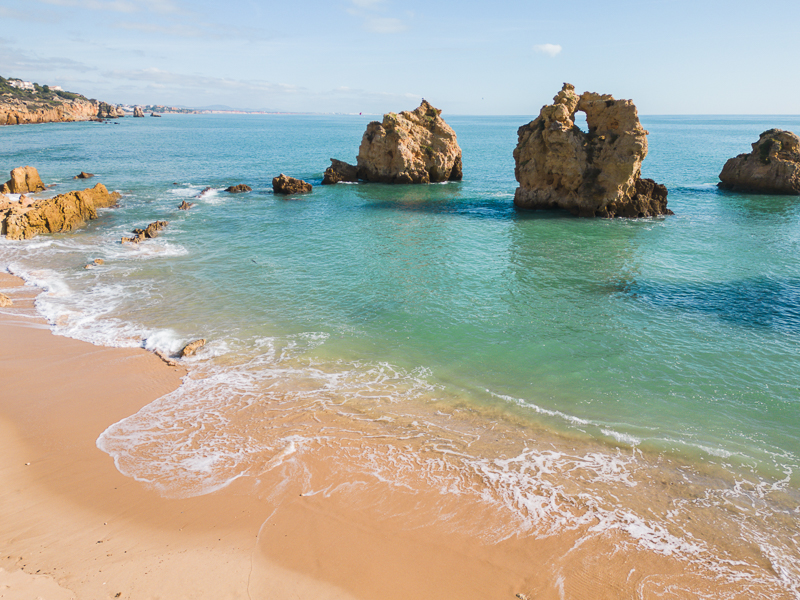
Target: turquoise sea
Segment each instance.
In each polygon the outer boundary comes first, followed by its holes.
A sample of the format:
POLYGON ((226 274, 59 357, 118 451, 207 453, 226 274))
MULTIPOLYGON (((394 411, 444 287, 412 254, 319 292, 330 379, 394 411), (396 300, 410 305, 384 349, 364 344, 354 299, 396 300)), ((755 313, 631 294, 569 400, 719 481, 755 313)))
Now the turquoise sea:
POLYGON ((536 116, 500 117, 447 116, 463 150, 464 181, 425 186, 319 185, 330 156, 353 162, 369 116, 201 115, 0 128, 0 172, 31 164, 57 193, 101 183, 123 194, 120 204, 78 232, 18 242, 0 240, 0 266, 44 289, 36 304, 56 333, 103 344, 177 352, 188 340, 207 338, 182 388, 104 432, 97 445, 114 457, 120 470, 174 497, 207 493, 284 458, 324 445, 324 438, 380 428, 381 445, 366 443, 361 475, 405 485, 439 487, 458 494, 458 472, 469 471, 483 483, 480 493, 508 516, 494 536, 538 535, 546 524, 571 522, 564 498, 580 498, 591 521, 626 533, 633 548, 676 555, 730 583, 730 598, 768 589, 777 597, 800 598, 800 197, 748 195, 717 190, 718 175, 726 159, 748 150, 761 132, 774 127, 800 132, 800 116, 643 116, 650 149, 642 174, 666 185, 674 216, 639 220, 587 220, 556 212, 523 212, 513 209, 515 130, 536 116), (281 172, 313 183, 312 194, 286 198, 272 195, 271 179, 281 172), (133 246, 119 244, 121 236, 156 219, 170 221, 161 237, 133 246), (386 457, 402 451, 417 471, 409 474, 386 457), (240 182, 252 186, 252 193, 233 195, 222 190, 240 182), (331 417, 324 429, 309 417, 309 407, 331 417), (97 174, 87 182, 71 179, 81 170, 97 174), (425 471, 431 456, 448 468, 425 471), (83 269, 94 258, 105 259, 103 267, 83 269), (197 204, 188 211, 176 210, 183 199, 197 204), (416 440, 411 446, 384 440, 416 440), (502 425, 503 436, 487 435, 502 425))

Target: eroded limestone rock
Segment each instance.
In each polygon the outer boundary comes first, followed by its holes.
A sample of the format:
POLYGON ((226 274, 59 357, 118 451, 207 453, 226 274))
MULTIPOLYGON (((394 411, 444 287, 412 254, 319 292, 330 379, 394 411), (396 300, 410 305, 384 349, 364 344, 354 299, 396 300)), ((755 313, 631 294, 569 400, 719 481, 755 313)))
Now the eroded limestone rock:
POLYGON ((134 108, 133 117, 137 117, 142 118, 144 117, 144 113, 142 107, 140 106, 135 106, 134 108))
POLYGON ((12 301, 9 297, 4 294, 0 293, 0 307, 9 307, 13 305, 12 301))
POLYGON ((233 193, 241 193, 253 191, 251 187, 245 184, 237 184, 229 187, 225 189, 226 192, 233 193))
POLYGON ((177 207, 181 210, 188 210, 195 205, 193 203, 189 203, 185 200, 177 207))
POLYGON ((198 349, 204 346, 206 342, 206 339, 199 339, 189 343, 182 349, 180 353, 180 357, 183 358, 194 355, 198 349))
POLYGON ((168 225, 168 221, 156 221, 151 223, 145 228, 137 228, 133 229, 133 237, 121 237, 121 243, 133 243, 137 244, 146 239, 151 239, 157 237, 160 231, 168 225))
POLYGON ((515 193, 514 204, 520 208, 537 209, 563 208, 576 215, 588 217, 645 217, 672 213, 667 207, 667 189, 649 179, 640 179, 641 164, 647 153, 647 131, 641 127, 635 105, 629 100, 616 100, 611 95, 586 92, 578 96, 571 84, 565 84, 554 98, 554 104, 543 106, 538 117, 518 130, 518 145, 514 151, 516 179, 520 184, 515 193), (589 131, 584 133, 573 121, 576 111, 585 112, 589 131))
POLYGON ((77 175, 72 178, 74 179, 87 179, 95 176, 94 174, 85 172, 82 171, 82 172, 77 175))
POLYGON ((100 102, 98 105, 97 117, 101 119, 110 118, 124 117, 125 113, 121 107, 104 102, 100 102))
POLYGON ((272 183, 274 194, 290 194, 307 193, 312 191, 312 185, 302 180, 286 176, 282 173, 277 177, 273 178, 272 183))
POLYGON ((761 133, 758 141, 752 144, 752 151, 748 154, 741 154, 727 161, 719 176, 720 180, 719 187, 728 190, 759 193, 800 195, 800 138, 792 132, 776 129, 772 129, 761 133))
POLYGON ((430 183, 462 179, 462 154, 454 132, 441 117, 441 111, 424 100, 415 111, 404 111, 398 114, 392 113, 385 114, 382 122, 370 122, 363 136, 357 159, 358 178, 366 181, 388 183, 430 183))
POLYGON ((36 200, 29 205, 13 205, 0 215, 0 227, 8 239, 29 239, 38 234, 71 231, 84 225, 86 221, 97 218, 97 209, 115 205, 120 196, 117 192, 109 193, 105 186, 99 183, 93 188, 60 194, 52 198, 36 200))
POLYGON ((16 194, 34 193, 46 189, 40 177, 36 168, 28 166, 14 168, 10 173, 11 178, 4 184, 0 188, 0 194, 7 194, 11 193, 16 194))
POLYGON ((358 182, 358 167, 337 159, 330 158, 332 165, 325 170, 322 184, 327 185, 342 182, 358 182))

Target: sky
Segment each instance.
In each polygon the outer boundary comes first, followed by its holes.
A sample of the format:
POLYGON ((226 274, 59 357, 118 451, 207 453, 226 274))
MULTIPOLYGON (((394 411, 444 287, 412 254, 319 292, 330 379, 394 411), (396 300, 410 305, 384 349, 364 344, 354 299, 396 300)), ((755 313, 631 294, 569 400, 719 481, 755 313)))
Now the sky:
POLYGON ((568 81, 579 91, 592 91, 632 99, 642 114, 800 114, 800 0, 670 0, 545 2, 513 0, 442 2, 434 0, 286 0, 282 2, 243 0, 0 0, 0 75, 53 85, 111 103, 179 105, 193 107, 221 105, 242 109, 300 112, 381 114, 416 108, 423 96, 446 114, 535 115, 568 81))

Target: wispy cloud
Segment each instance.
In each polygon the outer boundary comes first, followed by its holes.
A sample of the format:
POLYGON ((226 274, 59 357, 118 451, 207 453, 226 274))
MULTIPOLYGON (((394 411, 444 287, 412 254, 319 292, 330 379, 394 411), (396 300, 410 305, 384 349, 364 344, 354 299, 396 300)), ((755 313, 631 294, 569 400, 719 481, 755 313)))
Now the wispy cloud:
MULTIPOLYGON (((362 20, 362 25, 367 31, 380 34, 393 34, 400 33, 407 30, 408 26, 407 22, 399 18, 386 16, 388 9, 387 0, 350 0, 352 6, 346 9, 348 13, 362 20)), ((409 19, 414 14, 408 13, 409 19)))
POLYGON ((66 58, 49 56, 42 57, 25 53, 9 45, 8 40, 0 39, 0 64, 6 72, 2 74, 7 77, 15 70, 23 71, 49 73, 66 70, 81 72, 88 72, 96 69, 83 63, 66 58))
POLYGON ((295 85, 255 80, 249 81, 176 73, 154 68, 124 71, 120 70, 109 71, 103 75, 107 78, 129 80, 144 82, 156 87, 166 87, 196 90, 213 90, 235 92, 257 92, 273 94, 291 94, 305 91, 305 88, 295 85))
POLYGON ((547 43, 545 44, 535 45, 534 48, 535 51, 549 56, 554 57, 559 54, 563 50, 561 45, 547 43))
POLYGON ((181 12, 178 6, 170 0, 38 0, 41 2, 49 5, 85 9, 89 10, 128 13, 144 12, 175 13, 181 12))

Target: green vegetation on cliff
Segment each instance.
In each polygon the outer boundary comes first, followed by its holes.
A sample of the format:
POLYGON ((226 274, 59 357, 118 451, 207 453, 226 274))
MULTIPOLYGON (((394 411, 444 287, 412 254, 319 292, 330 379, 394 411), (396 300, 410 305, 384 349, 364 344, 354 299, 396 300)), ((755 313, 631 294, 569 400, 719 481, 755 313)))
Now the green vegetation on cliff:
POLYGON ((87 101, 92 101, 79 94, 57 90, 53 90, 47 85, 41 85, 34 83, 34 90, 28 90, 15 87, 10 84, 8 79, 0 76, 0 103, 7 103, 15 101, 19 102, 25 105, 28 110, 33 110, 59 106, 64 103, 77 99, 87 101))

